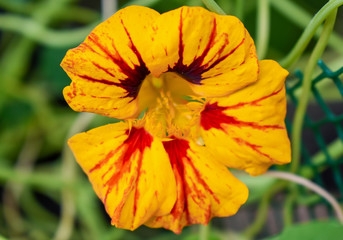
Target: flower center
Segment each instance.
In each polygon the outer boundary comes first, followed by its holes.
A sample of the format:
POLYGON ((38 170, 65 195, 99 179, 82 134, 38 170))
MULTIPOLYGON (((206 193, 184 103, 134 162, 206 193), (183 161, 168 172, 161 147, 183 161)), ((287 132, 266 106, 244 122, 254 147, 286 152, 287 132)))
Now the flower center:
POLYGON ((191 89, 189 84, 186 80, 176 73, 170 72, 165 72, 159 78, 155 77, 150 74, 144 80, 138 96, 139 107, 141 111, 146 111, 144 120, 145 120, 146 127, 150 126, 148 130, 158 136, 163 137, 171 136, 172 135, 180 137, 189 134, 189 130, 193 119, 193 113, 188 106, 191 96, 197 96, 191 89))

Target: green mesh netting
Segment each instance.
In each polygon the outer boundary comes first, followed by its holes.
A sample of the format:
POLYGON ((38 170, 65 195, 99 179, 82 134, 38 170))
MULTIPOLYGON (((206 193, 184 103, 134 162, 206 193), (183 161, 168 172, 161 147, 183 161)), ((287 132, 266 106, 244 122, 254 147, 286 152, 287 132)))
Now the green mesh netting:
MULTIPOLYGON (((318 64, 322 71, 312 82, 311 88, 312 96, 305 118, 303 129, 303 136, 301 149, 302 153, 302 170, 306 169, 309 176, 316 182, 332 193, 339 201, 343 202, 343 105, 342 101, 343 93, 343 84, 340 78, 343 72, 343 67, 336 71, 332 71, 325 65, 323 61, 319 61, 318 64), (332 92, 337 98, 331 101, 326 98, 331 98, 332 92), (327 95, 324 102, 323 94, 327 95), (325 91, 320 92, 324 87, 325 91)), ((301 72, 295 72, 296 80, 292 81, 286 83, 287 94, 291 104, 297 107, 303 78, 301 72)), ((289 131, 291 129, 290 116, 287 117, 286 124, 289 131)))

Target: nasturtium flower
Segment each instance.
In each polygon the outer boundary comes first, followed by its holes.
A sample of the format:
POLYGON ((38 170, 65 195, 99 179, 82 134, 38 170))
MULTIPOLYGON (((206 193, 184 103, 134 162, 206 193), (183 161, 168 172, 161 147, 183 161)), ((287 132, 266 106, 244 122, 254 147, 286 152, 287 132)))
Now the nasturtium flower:
POLYGON ((235 16, 220 16, 199 7, 184 7, 161 14, 146 7, 132 6, 121 10, 95 28, 81 45, 68 51, 61 65, 73 81, 64 90, 64 97, 74 111, 86 111, 124 120, 121 122, 100 127, 76 135, 68 141, 77 161, 88 176, 96 193, 103 203, 115 226, 133 230, 144 224, 150 227, 161 227, 180 233, 183 227, 192 224, 207 224, 212 217, 223 217, 235 214, 248 197, 248 188, 232 174, 228 168, 241 169, 253 175, 263 174, 272 164, 284 164, 290 162, 290 146, 284 122, 286 103, 284 82, 288 72, 273 60, 258 61, 253 40, 241 22, 235 16))

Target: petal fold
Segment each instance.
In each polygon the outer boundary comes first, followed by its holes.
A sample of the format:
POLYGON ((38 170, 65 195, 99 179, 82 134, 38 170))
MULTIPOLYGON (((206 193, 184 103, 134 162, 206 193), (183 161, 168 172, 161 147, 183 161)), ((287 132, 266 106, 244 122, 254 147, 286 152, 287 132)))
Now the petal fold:
POLYGON ((148 67, 154 76, 158 76, 164 72, 169 71, 176 72, 185 78, 190 83, 193 90, 198 94, 209 97, 226 95, 235 91, 257 80, 258 68, 256 53, 253 41, 241 22, 235 16, 223 16, 215 14, 199 7, 184 7, 162 14, 154 23, 153 27, 154 31, 152 36, 153 44, 151 60, 148 63, 148 67))
POLYGON ((142 82, 149 73, 144 57, 148 35, 142 33, 142 31, 152 25, 153 20, 160 15, 152 9, 136 6, 132 6, 119 11, 107 20, 96 27, 81 45, 68 51, 61 64, 62 67, 67 73, 72 80, 72 84, 64 89, 64 96, 69 105, 76 111, 84 111, 96 113, 116 118, 123 119, 129 118, 137 115, 138 111, 137 96, 142 82))
POLYGON ((180 233, 183 227, 192 224, 207 224, 212 217, 219 216, 230 216, 236 213, 240 206, 247 200, 248 194, 247 187, 230 173, 228 169, 221 163, 215 161, 205 148, 196 144, 183 139, 174 138, 172 140, 163 142, 164 147, 169 157, 175 176, 177 187, 177 200, 170 214, 153 218, 146 224, 150 227, 163 227, 171 230, 176 233, 180 233))
POLYGON ((216 98, 207 103, 201 114, 200 124, 201 126, 201 134, 207 147, 212 151, 216 153, 216 157, 229 167, 234 168, 243 169, 252 175, 257 175, 263 173, 273 164, 284 164, 290 162, 290 145, 284 122, 286 111, 286 103, 284 82, 288 72, 279 66, 275 61, 269 60, 264 60, 260 62, 260 72, 258 81, 251 85, 224 98, 216 98))
POLYGON ((112 220, 112 224, 118 227, 133 230, 143 224, 152 217, 165 215, 169 213, 174 205, 176 200, 176 185, 174 175, 167 155, 161 141, 157 140, 142 128, 132 127, 130 130, 127 123, 118 123, 104 126, 74 136, 68 142, 78 162, 89 178, 97 195, 101 199, 105 206, 107 212, 112 220))

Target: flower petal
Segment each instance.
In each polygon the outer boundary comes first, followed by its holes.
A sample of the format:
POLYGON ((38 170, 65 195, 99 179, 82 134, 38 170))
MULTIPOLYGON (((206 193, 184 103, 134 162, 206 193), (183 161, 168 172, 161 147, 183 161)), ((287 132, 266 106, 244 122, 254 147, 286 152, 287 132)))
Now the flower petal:
POLYGON ((264 173, 271 164, 284 164, 290 162, 290 144, 285 127, 284 120, 286 112, 286 103, 284 82, 288 72, 282 68, 275 62, 271 60, 265 60, 260 62, 260 69, 259 80, 253 84, 224 98, 216 98, 207 103, 201 114, 201 118, 200 122, 202 131, 202 136, 206 146, 216 152, 218 158, 228 166, 234 168, 243 169, 253 175, 264 173))
POLYGON ((90 131, 76 135, 69 140, 69 144, 78 162, 84 171, 88 176, 98 197, 103 201, 107 212, 112 219, 112 224, 118 227, 133 230, 143 224, 152 217, 168 214, 171 210, 176 200, 176 185, 174 175, 167 154, 166 154, 161 141, 157 140, 142 128, 133 127, 129 129, 128 124, 122 123, 117 123, 97 128, 90 131))
POLYGON ((150 72, 146 66, 143 52, 147 50, 144 44, 149 37, 141 32, 152 24, 153 20, 160 14, 151 9, 137 6, 133 6, 121 10, 104 22, 97 26, 82 44, 76 48, 68 51, 61 64, 64 69, 72 80, 72 84, 64 89, 64 96, 69 105, 76 111, 83 111, 92 112, 116 118, 123 119, 138 115, 138 108, 136 99, 142 82, 150 72))
POLYGON ((248 195, 248 191, 246 186, 232 175, 224 165, 214 160, 212 156, 207 152, 206 148, 183 139, 174 138, 172 140, 163 142, 164 147, 169 156, 170 161, 175 175, 177 187, 177 200, 170 214, 153 218, 146 224, 150 227, 163 227, 171 230, 176 233, 180 233, 183 227, 192 224, 207 224, 212 217, 219 216, 229 216, 235 214, 239 208, 247 199, 248 195))
POLYGON ((153 75, 158 76, 162 73, 168 71, 176 72, 183 76, 191 85, 194 91, 199 94, 205 96, 222 96, 235 91, 257 80, 258 71, 258 67, 255 47, 253 41, 241 22, 235 16, 225 16, 217 15, 199 7, 184 7, 162 14, 155 22, 153 28, 155 30, 152 37, 153 43, 151 60, 147 60, 147 66, 153 75))

